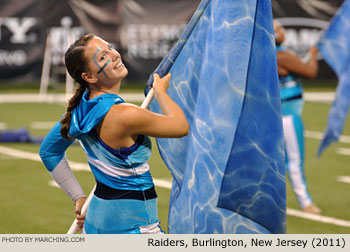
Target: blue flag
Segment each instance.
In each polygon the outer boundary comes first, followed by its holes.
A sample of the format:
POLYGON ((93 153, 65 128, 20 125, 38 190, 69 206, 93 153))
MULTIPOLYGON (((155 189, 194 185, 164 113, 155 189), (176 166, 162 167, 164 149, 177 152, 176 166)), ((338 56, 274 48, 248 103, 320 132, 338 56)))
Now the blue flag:
POLYGON ((318 45, 318 48, 325 60, 335 72, 338 78, 338 83, 336 91, 336 95, 331 108, 328 118, 328 124, 325 133, 318 150, 318 156, 320 156, 325 149, 333 142, 338 140, 343 130, 348 114, 350 103, 350 34, 350 0, 346 0, 336 14, 332 19, 329 26, 325 31, 318 45))
MULTIPOLYGON (((285 233, 286 212, 286 195, 283 133, 275 48, 275 40, 272 22, 271 2, 267 0, 203 0, 194 14, 182 36, 175 46, 163 60, 155 71, 163 76, 170 70, 172 76, 168 93, 177 104, 184 110, 190 126, 190 135, 179 139, 156 139, 162 157, 173 177, 170 199, 168 227, 169 233, 285 233)), ((151 110, 157 112, 162 111, 154 99, 150 105, 151 110)), ((148 84, 153 83, 151 74, 148 84)))

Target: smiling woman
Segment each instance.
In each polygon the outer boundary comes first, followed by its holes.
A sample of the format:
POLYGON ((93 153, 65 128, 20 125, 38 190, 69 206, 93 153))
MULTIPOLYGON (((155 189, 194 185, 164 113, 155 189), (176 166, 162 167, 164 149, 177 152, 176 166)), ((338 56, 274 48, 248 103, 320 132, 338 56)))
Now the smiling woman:
MULTIPOLYGON (((122 62, 120 54, 112 48, 112 46, 105 41, 99 38, 95 37, 88 45, 85 52, 86 57, 89 58, 91 55, 91 60, 96 66, 92 66, 90 61, 88 64, 89 69, 93 70, 97 70, 97 74, 103 73, 104 77, 117 82, 122 80, 129 73, 122 62), (93 68, 97 67, 97 69, 93 68)), ((91 75, 85 73, 82 77, 87 79, 91 78, 91 75)), ((92 83, 96 83, 97 79, 91 79, 92 83)))
POLYGON ((110 46, 107 42, 92 34, 83 36, 72 45, 66 53, 65 58, 66 66, 69 73, 79 84, 75 94, 69 102, 66 112, 61 121, 54 126, 45 139, 40 149, 40 155, 46 167, 57 183, 71 198, 74 202, 79 228, 88 233, 161 233, 157 211, 157 196, 148 163, 151 153, 151 142, 148 136, 159 137, 181 137, 188 134, 189 127, 185 116, 181 108, 165 93, 169 86, 170 74, 162 78, 155 74, 153 85, 154 96, 162 110, 163 114, 158 114, 125 102, 118 94, 122 80, 127 76, 128 72, 123 63, 120 54, 110 46), (96 179, 97 185, 86 216, 81 213, 81 209, 86 199, 85 195, 70 169, 65 154, 66 149, 73 143, 74 139, 79 139, 83 148, 86 153, 90 167, 96 179))

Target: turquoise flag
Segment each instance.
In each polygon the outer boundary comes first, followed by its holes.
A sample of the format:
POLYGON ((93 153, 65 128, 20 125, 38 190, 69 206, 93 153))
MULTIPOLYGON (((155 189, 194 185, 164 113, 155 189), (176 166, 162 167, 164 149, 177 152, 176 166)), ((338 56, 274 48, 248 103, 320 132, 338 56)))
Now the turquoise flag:
POLYGON ((338 140, 343 130, 349 111, 350 101, 350 0, 346 0, 336 14, 332 19, 329 26, 325 31, 318 44, 318 48, 325 60, 335 72, 338 78, 338 83, 336 91, 336 95, 328 117, 328 123, 318 151, 318 156, 320 156, 325 149, 333 142, 338 141, 338 140))
MULTIPOLYGON (((162 76, 170 70, 172 77, 168 93, 184 111, 190 126, 190 135, 179 139, 156 139, 162 157, 173 177, 173 181, 170 199, 168 229, 169 233, 285 233, 286 212, 286 196, 283 135, 276 58, 275 41, 272 20, 271 2, 267 0, 203 0, 198 8, 179 41, 164 59, 155 71, 162 76)), ((155 100, 150 105, 151 111, 160 112, 159 106, 155 100)), ((152 83, 152 74, 148 83, 152 83)))

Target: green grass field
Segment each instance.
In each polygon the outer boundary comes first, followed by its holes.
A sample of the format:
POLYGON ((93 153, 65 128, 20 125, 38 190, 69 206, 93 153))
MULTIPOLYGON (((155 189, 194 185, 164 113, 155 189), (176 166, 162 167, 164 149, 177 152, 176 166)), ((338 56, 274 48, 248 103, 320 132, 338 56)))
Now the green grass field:
MULTIPOLYGON (((0 152, 0 207, 1 211, 0 218, 0 233, 4 234, 17 233, 31 233, 35 234, 58 233, 66 233, 72 223, 74 216, 73 202, 58 188, 49 185, 51 178, 43 165, 40 161, 31 160, 25 156, 15 157, 0 152)), ((350 222, 350 184, 337 181, 337 176, 345 176, 350 177, 350 156, 337 154, 339 148, 350 148, 350 143, 336 143, 326 150, 321 158, 316 158, 316 153, 320 140, 310 137, 306 139, 306 175, 311 194, 315 202, 323 211, 322 215, 350 222)), ((53 122, 58 120, 65 110, 64 105, 29 103, 14 103, 12 104, 0 104, 0 123, 6 124, 9 129, 16 129, 23 127, 28 128, 33 136, 45 136, 49 129, 38 129, 33 126, 32 122, 53 122)), ((287 233, 295 234, 300 233, 350 233, 350 227, 341 226, 330 223, 321 222, 288 215, 287 220, 287 233)), ((316 132, 323 132, 326 125, 330 104, 306 102, 303 115, 306 130, 316 132)), ((154 178, 171 181, 171 176, 159 155, 155 142, 153 138, 153 154, 150 161, 151 171, 154 178)), ((163 229, 167 230, 167 219, 170 190, 162 187, 156 186, 159 199, 159 215, 163 229)), ((94 180, 91 173, 86 171, 74 171, 76 176, 88 195, 94 184, 94 180)), ((36 154, 38 153, 39 145, 14 143, 8 144, 0 143, 0 148, 4 147, 36 154)), ((69 150, 67 154, 69 160, 87 163, 85 156, 79 145, 74 145, 69 150)), ((287 208, 299 210, 292 190, 287 182, 287 208)), ((350 123, 348 118, 343 134, 350 137, 350 123)), ((314 86, 311 91, 318 91, 314 86)))

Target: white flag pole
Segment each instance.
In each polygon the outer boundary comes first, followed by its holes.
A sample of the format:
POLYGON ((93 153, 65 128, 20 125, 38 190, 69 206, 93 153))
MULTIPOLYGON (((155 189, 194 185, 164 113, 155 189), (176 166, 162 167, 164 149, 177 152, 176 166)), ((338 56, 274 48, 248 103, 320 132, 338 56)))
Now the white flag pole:
MULTIPOLYGON (((95 185, 89 195, 81 209, 81 215, 82 215, 86 214, 87 210, 88 207, 93 196, 94 192, 96 188, 96 185, 95 185)), ((140 107, 146 109, 149 105, 152 100, 154 95, 153 90, 151 87, 146 97, 142 103, 140 107)), ((77 220, 75 219, 72 224, 67 233, 68 234, 75 234, 77 231, 78 226, 77 224, 77 220)))

